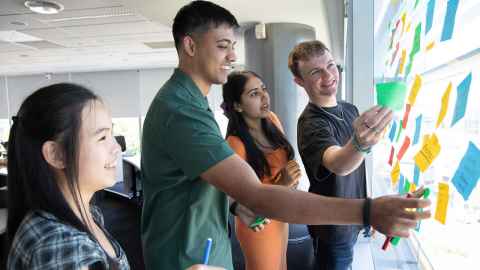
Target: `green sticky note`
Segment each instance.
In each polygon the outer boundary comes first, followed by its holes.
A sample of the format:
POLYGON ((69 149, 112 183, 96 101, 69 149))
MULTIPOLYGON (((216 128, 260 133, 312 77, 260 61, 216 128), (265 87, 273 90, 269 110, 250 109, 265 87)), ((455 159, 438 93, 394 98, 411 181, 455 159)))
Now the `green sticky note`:
POLYGON ((412 49, 410 53, 410 58, 412 61, 414 57, 420 50, 420 46, 421 32, 422 26, 421 28, 421 23, 418 23, 415 30, 415 34, 412 46, 412 49))
POLYGON ((408 193, 410 190, 410 182, 407 180, 406 182, 405 180, 404 193, 408 193))
POLYGON ((400 120, 400 124, 397 135, 395 141, 396 142, 398 142, 400 137, 403 130, 403 120, 400 120))
POLYGON ((427 188, 424 190, 423 197, 424 199, 428 199, 428 198, 430 194, 430 190, 431 189, 427 188))
POLYGON ((419 0, 416 0, 414 7, 414 10, 416 8, 419 2, 419 0))
POLYGON ((403 109, 406 95, 406 83, 399 81, 394 81, 396 82, 378 83, 376 85, 376 90, 377 104, 382 106, 387 107, 395 111, 399 111, 403 109))
POLYGON ((400 237, 393 237, 390 242, 393 244, 391 245, 397 246, 400 240, 400 237))

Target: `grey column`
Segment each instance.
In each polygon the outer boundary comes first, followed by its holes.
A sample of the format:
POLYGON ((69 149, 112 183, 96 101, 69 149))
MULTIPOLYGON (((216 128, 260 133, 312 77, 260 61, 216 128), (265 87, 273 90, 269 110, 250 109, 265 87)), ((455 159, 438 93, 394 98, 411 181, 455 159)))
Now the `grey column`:
POLYGON ((271 108, 278 116, 281 120, 283 124, 287 138, 295 149, 297 149, 296 136, 296 129, 298 114, 298 89, 288 68, 288 55, 295 45, 303 41, 311 40, 315 40, 315 31, 313 27, 307 25, 294 23, 270 23, 266 25, 266 39, 258 40, 255 36, 255 27, 245 30, 245 68, 256 72, 261 76, 269 91, 271 100, 271 108))

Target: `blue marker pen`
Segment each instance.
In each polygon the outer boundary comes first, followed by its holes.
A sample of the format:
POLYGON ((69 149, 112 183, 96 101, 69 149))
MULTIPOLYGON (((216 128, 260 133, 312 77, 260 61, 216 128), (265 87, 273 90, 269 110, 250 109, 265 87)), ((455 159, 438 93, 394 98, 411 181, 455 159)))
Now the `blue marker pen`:
POLYGON ((204 252, 203 263, 204 265, 208 265, 209 256, 211 251, 212 242, 212 238, 208 238, 206 242, 206 244, 204 252))

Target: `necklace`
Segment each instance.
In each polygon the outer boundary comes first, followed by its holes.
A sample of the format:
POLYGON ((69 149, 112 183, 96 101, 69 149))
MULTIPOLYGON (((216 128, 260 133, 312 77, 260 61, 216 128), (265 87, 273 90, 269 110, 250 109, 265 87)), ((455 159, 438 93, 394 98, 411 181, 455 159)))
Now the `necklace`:
POLYGON ((344 115, 343 110, 339 104, 336 106, 339 106, 340 111, 341 115, 341 117, 338 116, 334 114, 329 112, 321 107, 322 106, 317 106, 320 110, 336 119, 339 121, 345 121, 344 119, 344 115))

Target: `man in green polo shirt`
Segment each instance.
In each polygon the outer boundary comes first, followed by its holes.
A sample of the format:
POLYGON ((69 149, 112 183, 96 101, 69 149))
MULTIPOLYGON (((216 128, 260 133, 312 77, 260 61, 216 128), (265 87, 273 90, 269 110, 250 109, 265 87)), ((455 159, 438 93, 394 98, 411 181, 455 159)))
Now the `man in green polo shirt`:
MULTIPOLYGON (((223 139, 206 98, 212 84, 222 84, 226 82, 228 73, 236 57, 234 50, 235 42, 234 31, 238 24, 234 16, 224 8, 206 1, 193 1, 180 9, 175 18, 172 30, 179 58, 179 65, 172 76, 159 91, 151 104, 144 123, 142 145, 142 170, 144 194, 144 206, 142 216, 142 237, 146 268, 152 270, 173 270, 182 269, 202 261, 206 239, 213 238, 209 264, 233 270, 227 227, 229 201, 226 194, 259 214, 286 222, 305 224, 370 224, 378 231, 391 236, 408 236, 408 229, 415 227, 417 221, 431 216, 429 211, 408 212, 405 208, 423 208, 429 206, 429 201, 388 196, 371 200, 330 198, 278 186, 262 185, 249 165, 234 153, 223 139)), ((381 116, 372 115, 368 120, 372 123, 385 123, 381 116)))

